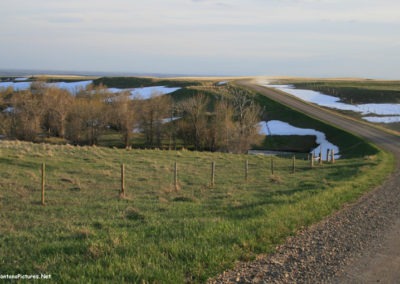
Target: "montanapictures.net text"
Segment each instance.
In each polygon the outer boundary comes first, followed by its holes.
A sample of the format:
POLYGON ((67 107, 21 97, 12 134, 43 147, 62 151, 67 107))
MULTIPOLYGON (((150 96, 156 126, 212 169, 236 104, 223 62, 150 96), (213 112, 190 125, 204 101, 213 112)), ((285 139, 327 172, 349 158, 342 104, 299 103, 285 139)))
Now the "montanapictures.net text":
POLYGON ((51 275, 47 274, 38 274, 28 275, 22 274, 10 275, 8 274, 4 275, 0 274, 0 279, 7 279, 12 280, 24 279, 28 280, 31 279, 51 279, 51 275))

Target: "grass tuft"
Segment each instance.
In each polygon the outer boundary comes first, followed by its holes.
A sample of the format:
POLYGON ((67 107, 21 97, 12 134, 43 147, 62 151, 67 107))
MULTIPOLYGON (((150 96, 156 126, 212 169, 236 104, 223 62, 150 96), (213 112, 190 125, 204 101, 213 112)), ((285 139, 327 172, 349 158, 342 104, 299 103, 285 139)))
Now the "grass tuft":
POLYGON ((145 219, 144 215, 141 213, 140 213, 138 209, 131 207, 129 207, 125 209, 124 215, 126 219, 136 221, 144 221, 145 219))
POLYGON ((83 240, 87 239, 94 234, 87 228, 82 228, 73 233, 73 237, 74 239, 83 240))
POLYGON ((278 184, 282 184, 283 181, 281 176, 276 174, 270 176, 270 181, 273 183, 278 184))
POLYGON ((173 201, 176 202, 195 202, 195 199, 191 197, 181 196, 180 196, 173 198, 173 201))

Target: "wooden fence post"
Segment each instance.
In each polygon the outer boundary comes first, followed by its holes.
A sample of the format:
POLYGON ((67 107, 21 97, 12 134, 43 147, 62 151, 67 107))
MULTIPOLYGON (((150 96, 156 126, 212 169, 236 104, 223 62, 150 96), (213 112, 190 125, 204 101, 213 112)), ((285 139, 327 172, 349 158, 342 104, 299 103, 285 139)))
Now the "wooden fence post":
POLYGON ((314 166, 314 152, 312 152, 311 155, 310 163, 310 167, 313 168, 314 166))
POLYGON ((248 171, 249 167, 248 160, 246 160, 245 163, 245 180, 247 183, 248 179, 248 171))
POLYGON ((213 187, 215 183, 215 162, 213 161, 211 165, 211 187, 213 187))
POLYGON ((125 197, 125 165, 123 164, 121 164, 121 196, 124 197, 125 197))
POLYGON ((174 169, 174 183, 175 191, 178 191, 178 169, 177 162, 175 162, 174 169))
POLYGON ((292 173, 295 173, 296 169, 296 157, 297 156, 293 155, 292 162, 292 173))
POLYGON ((334 149, 332 149, 331 152, 331 163, 335 163, 334 149))
POLYGON ((330 150, 328 147, 327 151, 327 155, 325 156, 327 156, 327 160, 325 161, 329 162, 330 158, 330 150))
POLYGON ((320 148, 319 159, 319 165, 322 165, 322 148, 320 148))
POLYGON ((41 205, 45 206, 45 163, 42 163, 41 172, 41 178, 42 176, 41 181, 41 205))
POLYGON ((275 158, 271 157, 271 175, 274 175, 274 159, 275 158))

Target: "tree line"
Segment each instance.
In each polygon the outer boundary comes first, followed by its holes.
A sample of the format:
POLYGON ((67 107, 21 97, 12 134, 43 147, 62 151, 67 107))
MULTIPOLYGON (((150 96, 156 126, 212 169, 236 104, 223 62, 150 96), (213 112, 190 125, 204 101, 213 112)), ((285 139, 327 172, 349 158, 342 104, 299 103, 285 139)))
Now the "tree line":
POLYGON ((247 151, 259 138, 257 124, 260 120, 262 113, 261 107, 255 103, 253 95, 245 90, 229 86, 217 87, 212 92, 193 91, 177 99, 169 95, 155 94, 149 99, 132 98, 130 91, 112 93, 103 85, 91 85, 73 95, 66 90, 48 86, 43 82, 35 81, 28 90, 15 91, 11 88, 0 91, 0 134, 8 138, 29 141, 42 141, 46 138, 56 138, 69 143, 79 145, 97 145, 102 134, 119 133, 124 147, 131 147, 133 140, 140 139, 144 147, 153 148, 166 146, 173 148, 179 145, 197 150, 221 151, 238 153, 247 151))

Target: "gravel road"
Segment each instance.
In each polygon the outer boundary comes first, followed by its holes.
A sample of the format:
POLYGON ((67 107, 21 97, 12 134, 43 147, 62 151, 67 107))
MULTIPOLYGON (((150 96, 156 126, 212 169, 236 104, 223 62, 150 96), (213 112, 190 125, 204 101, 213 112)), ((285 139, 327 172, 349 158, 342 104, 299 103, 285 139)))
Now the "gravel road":
POLYGON ((274 100, 301 111, 315 118, 326 121, 341 128, 365 138, 382 148, 392 152, 395 156, 397 161, 396 171, 384 184, 361 198, 355 203, 347 206, 332 216, 302 231, 297 235, 288 239, 285 244, 277 248, 276 253, 272 255, 259 256, 256 261, 248 263, 239 263, 234 270, 226 271, 208 283, 378 283, 400 283, 400 194, 400 137, 387 133, 361 122, 335 114, 335 113, 304 102, 294 97, 279 91, 260 86, 249 80, 243 80, 236 83, 252 89, 274 100))

